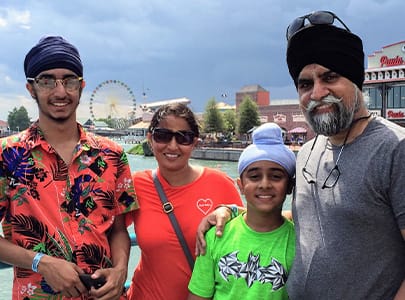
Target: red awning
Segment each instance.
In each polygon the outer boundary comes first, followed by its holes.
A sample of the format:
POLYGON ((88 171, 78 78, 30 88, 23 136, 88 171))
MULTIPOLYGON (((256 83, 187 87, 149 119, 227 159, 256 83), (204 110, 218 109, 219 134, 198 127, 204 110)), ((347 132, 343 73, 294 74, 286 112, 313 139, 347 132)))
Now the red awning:
POLYGON ((298 127, 294 128, 292 130, 288 131, 288 133, 297 134, 307 133, 307 130, 305 128, 301 127, 298 127))

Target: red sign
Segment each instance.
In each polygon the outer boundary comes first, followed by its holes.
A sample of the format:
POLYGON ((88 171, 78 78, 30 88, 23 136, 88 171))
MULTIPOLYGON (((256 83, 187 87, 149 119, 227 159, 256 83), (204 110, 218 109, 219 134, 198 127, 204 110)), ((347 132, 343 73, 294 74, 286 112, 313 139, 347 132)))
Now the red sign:
POLYGON ((401 119, 405 118, 405 114, 404 111, 399 110, 395 111, 391 110, 388 110, 387 113, 387 118, 390 119, 401 119))
POLYGON ((404 62, 403 58, 397 55, 395 58, 388 58, 388 56, 382 56, 380 59, 380 67, 385 67, 394 66, 403 65, 404 63, 404 62))

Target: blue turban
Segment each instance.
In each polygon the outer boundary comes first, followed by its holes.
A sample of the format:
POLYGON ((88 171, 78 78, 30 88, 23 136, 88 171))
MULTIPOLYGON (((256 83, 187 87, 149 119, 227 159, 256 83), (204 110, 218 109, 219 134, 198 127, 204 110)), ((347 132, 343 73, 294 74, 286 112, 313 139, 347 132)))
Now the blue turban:
POLYGON ((288 147, 284 145, 281 129, 276 123, 265 123, 253 131, 252 137, 253 143, 244 149, 239 158, 238 165, 239 176, 251 164, 258 161, 269 161, 274 162, 283 167, 290 177, 294 177, 295 173, 296 159, 295 154, 288 147))
POLYGON ((26 77, 34 78, 40 73, 47 70, 58 68, 68 69, 74 72, 77 76, 82 77, 83 75, 83 66, 77 48, 60 36, 47 36, 40 39, 40 40, 27 54, 24 61, 24 69, 26 77))

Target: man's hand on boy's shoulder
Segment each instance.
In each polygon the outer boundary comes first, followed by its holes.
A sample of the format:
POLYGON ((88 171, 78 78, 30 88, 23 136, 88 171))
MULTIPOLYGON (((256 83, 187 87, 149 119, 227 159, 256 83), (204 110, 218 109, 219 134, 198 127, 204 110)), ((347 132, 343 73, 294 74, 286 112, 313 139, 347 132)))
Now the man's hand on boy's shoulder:
POLYGON ((224 228, 225 224, 231 219, 230 209, 226 207, 218 207, 212 212, 208 215, 202 219, 197 229, 196 242, 196 247, 195 252, 196 256, 201 255, 205 255, 206 247, 205 234, 212 226, 216 226, 216 235, 221 238, 224 228))
POLYGON ((292 221, 293 219, 292 215, 292 211, 290 210, 283 210, 282 212, 282 216, 288 220, 292 221))

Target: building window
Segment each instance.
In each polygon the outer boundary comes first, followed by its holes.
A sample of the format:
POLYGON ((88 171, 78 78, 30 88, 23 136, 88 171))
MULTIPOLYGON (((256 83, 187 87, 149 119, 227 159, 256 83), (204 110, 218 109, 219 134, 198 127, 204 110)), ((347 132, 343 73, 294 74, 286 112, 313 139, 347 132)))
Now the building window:
POLYGON ((389 87, 387 87, 387 108, 394 108, 394 99, 393 95, 394 89, 389 87))
POLYGON ((363 92, 364 94, 368 99, 368 108, 373 110, 374 109, 381 109, 382 107, 382 103, 381 88, 379 87, 370 87, 368 88, 364 88, 363 92))
POLYGON ((401 106, 403 108, 405 108, 405 86, 401 86, 400 89, 401 106))
POLYGON ((400 85, 396 85, 394 86, 387 86, 387 108, 404 108, 405 106, 405 86, 400 85))
POLYGON ((401 106, 401 97, 400 93, 401 87, 399 86, 394 86, 393 89, 393 96, 394 108, 400 108, 401 106))

